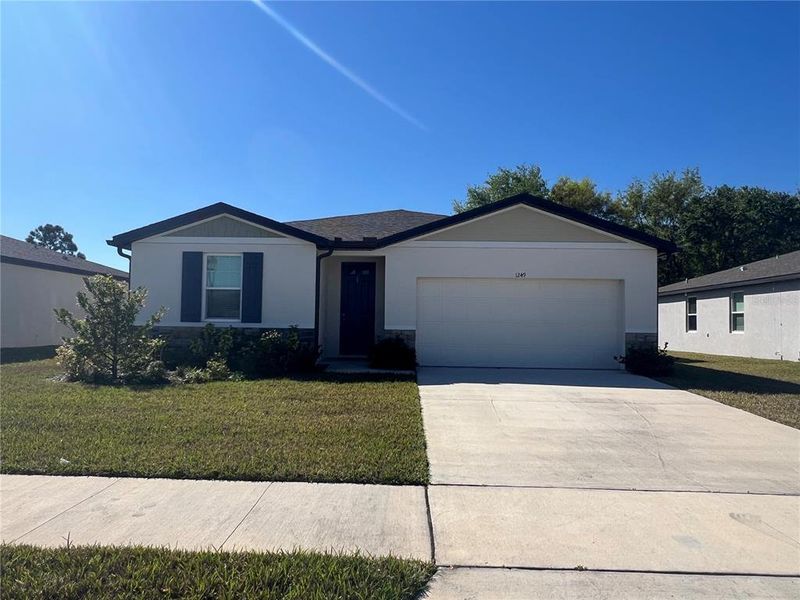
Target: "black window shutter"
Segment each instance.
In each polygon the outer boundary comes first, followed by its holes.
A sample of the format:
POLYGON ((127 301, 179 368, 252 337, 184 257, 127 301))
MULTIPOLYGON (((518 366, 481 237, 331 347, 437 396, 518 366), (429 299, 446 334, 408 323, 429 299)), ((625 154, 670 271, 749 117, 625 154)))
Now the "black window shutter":
POLYGON ((241 318, 241 322, 246 323, 260 323, 262 319, 262 307, 263 253, 259 252, 244 252, 243 257, 242 305, 241 318))
POLYGON ((201 315, 202 297, 202 276, 203 252, 183 252, 182 266, 181 301, 181 309, 180 318, 181 322, 200 322, 202 319, 201 315))

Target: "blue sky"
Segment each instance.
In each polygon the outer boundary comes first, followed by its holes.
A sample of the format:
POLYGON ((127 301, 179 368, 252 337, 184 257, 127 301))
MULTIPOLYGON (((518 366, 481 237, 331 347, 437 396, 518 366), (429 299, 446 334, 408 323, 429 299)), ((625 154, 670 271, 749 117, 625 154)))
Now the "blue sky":
POLYGON ((500 166, 537 162, 550 182, 561 176, 590 177, 612 193, 654 172, 699 166, 707 184, 755 185, 794 192, 800 183, 800 4, 681 4, 277 3, 267 5, 329 57, 327 61, 252 2, 222 3, 2 3, 0 230, 20 239, 45 221, 65 226, 89 259, 123 267, 127 266, 104 241, 112 235, 221 200, 282 221, 399 208, 449 213, 452 200, 500 166))

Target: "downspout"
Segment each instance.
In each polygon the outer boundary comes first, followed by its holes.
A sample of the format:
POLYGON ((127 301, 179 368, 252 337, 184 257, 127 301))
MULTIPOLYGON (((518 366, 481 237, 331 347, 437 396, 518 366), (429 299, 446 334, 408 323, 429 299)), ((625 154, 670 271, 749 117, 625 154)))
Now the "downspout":
POLYGON ((320 345, 319 335, 320 323, 320 310, 321 302, 320 298, 321 268, 321 264, 322 260, 332 255, 335 248, 329 247, 326 251, 320 254, 317 254, 316 261, 315 284, 315 309, 314 336, 315 344, 320 345))
POLYGON ((116 248, 118 255, 128 260, 129 264, 128 283, 128 287, 130 290, 131 282, 131 270, 132 264, 131 259, 131 255, 123 253, 123 248, 117 246, 116 248))

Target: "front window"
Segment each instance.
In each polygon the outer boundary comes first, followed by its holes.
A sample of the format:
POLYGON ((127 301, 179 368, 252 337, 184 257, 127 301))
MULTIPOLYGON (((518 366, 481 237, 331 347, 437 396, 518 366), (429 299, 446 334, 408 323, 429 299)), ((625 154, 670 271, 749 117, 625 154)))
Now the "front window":
POLYGON ((205 284, 205 319, 240 320, 241 310, 242 256, 237 254, 224 255, 206 255, 205 284))
POLYGON ((730 326, 732 332, 743 332, 745 324, 745 315, 744 296, 743 292, 734 292, 731 294, 730 305, 730 326))
POLYGON ((697 297, 688 297, 686 300, 686 327, 687 331, 697 331, 697 297))

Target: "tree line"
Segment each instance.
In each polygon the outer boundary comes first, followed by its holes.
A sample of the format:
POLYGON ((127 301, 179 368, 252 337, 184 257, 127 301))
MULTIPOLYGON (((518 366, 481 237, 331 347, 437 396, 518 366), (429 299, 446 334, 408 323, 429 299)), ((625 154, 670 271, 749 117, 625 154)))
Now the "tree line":
POLYGON ((681 248, 680 252, 659 261, 659 286, 800 249, 800 191, 793 194, 756 187, 723 185, 712 187, 704 185, 699 168, 689 168, 680 173, 673 172, 655 173, 648 180, 635 179, 624 189, 613 195, 607 191, 600 191, 590 178, 577 180, 563 175, 549 187, 538 166, 525 164, 512 169, 502 168, 488 177, 484 183, 468 187, 465 199, 453 201, 454 212, 460 212, 482 206, 518 193, 527 192, 617 223, 628 226, 676 243, 681 248))

